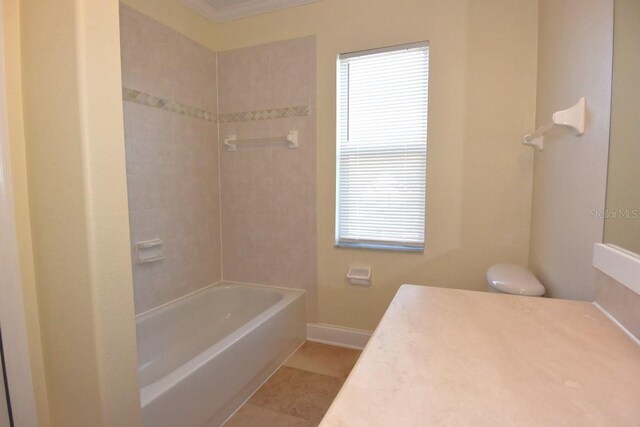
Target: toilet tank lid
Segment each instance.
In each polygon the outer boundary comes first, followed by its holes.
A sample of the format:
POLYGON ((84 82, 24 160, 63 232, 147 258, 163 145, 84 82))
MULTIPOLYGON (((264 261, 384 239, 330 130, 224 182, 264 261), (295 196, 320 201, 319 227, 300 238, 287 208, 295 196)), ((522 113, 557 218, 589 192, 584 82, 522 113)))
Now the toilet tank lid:
POLYGON ((542 296, 545 292, 545 288, 540 282, 526 267, 516 264, 497 264, 490 267, 487 272, 487 280, 489 285, 504 293, 516 295, 533 296, 542 296))

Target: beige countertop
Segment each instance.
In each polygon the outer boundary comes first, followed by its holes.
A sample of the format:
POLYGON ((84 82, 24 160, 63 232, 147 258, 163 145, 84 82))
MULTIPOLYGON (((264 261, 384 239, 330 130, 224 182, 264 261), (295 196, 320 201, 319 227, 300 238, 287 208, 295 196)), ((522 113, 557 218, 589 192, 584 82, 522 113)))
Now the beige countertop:
POLYGON ((408 285, 402 285, 355 367, 322 422, 321 427, 346 426, 562 426, 640 426, 640 347, 592 303, 516 296, 408 285))

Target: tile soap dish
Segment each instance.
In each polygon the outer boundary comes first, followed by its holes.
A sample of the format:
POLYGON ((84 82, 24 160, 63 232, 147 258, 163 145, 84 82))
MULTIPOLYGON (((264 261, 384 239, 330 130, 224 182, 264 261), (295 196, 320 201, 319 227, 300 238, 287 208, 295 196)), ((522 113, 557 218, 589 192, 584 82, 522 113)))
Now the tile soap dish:
POLYGON ((371 266, 350 266, 346 276, 349 281, 351 285, 371 286, 371 266))
POLYGON ((136 242, 135 246, 136 252, 137 264, 152 263, 150 262, 158 261, 164 259, 163 250, 163 241, 160 239, 153 239, 151 240, 136 242))

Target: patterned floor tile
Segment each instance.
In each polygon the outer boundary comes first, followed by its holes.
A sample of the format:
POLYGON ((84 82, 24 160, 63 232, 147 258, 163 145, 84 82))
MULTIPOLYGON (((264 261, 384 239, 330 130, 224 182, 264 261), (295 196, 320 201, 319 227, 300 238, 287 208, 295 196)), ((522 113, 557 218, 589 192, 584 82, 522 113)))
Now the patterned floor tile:
POLYGON ((225 427, 311 427, 315 425, 304 419, 249 404, 245 404, 225 425, 225 427))
POLYGON ((360 351, 347 349, 316 343, 306 342, 251 398, 225 425, 225 427, 269 427, 273 426, 292 427, 304 427, 317 426, 333 401, 349 373, 360 355, 360 351))
POLYGON ((343 384, 343 380, 338 378, 283 366, 263 386, 249 401, 250 404, 266 408, 305 419, 318 424, 326 412, 343 384))
POLYGON ((312 342, 307 341, 304 345, 285 362, 285 366, 322 374, 338 378, 346 379, 358 359, 361 351, 312 342))

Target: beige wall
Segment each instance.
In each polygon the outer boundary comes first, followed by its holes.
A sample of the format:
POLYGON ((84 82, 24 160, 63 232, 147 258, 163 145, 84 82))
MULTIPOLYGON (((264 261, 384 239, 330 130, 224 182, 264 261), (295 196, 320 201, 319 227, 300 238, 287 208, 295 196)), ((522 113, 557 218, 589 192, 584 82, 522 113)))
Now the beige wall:
POLYGON ((595 274, 592 264, 593 243, 602 242, 603 220, 592 217, 591 210, 604 210, 606 185, 611 85, 613 2, 598 0, 540 0, 537 106, 536 118, 538 126, 549 122, 553 111, 570 107, 583 95, 587 100, 587 126, 584 136, 576 137, 567 129, 557 128, 547 134, 543 151, 535 154, 530 266, 546 287, 549 295, 553 297, 587 300, 593 300, 595 293, 595 274))
POLYGON ((485 288, 484 274, 487 267, 496 262, 527 262, 529 241, 532 152, 520 144, 522 136, 534 126, 537 30, 537 2, 526 0, 452 1, 434 0, 408 0, 400 2, 361 0, 325 0, 312 4, 220 24, 212 34, 220 51, 308 35, 317 36, 317 117, 318 123, 317 206, 319 322, 368 329, 374 328, 401 283, 412 283, 481 290, 485 288), (338 53, 411 42, 429 39, 431 53, 427 196, 426 250, 424 254, 387 252, 334 248, 335 176, 335 61, 338 53), (364 264, 373 266, 373 287, 350 287, 344 278, 349 264, 364 264))
POLYGON ((22 74, 29 200, 35 268, 47 390, 52 426, 127 426, 140 425, 131 269, 128 230, 118 28, 118 5, 117 1, 89 0, 63 1, 21 1, 22 74))
POLYGON ((125 97, 124 111, 128 188, 132 246, 137 242, 159 238, 163 240, 165 259, 145 264, 137 264, 133 259, 133 272, 136 313, 140 313, 221 280, 221 253, 218 150, 216 66, 216 53, 126 6, 121 6, 121 45, 123 85, 127 88, 143 92, 136 97, 125 97), (150 96, 173 100, 188 108, 196 108, 209 113, 207 117, 195 117, 167 109, 154 107, 155 101, 150 96))
POLYGON ((178 0, 121 0, 121 3, 129 6, 160 23, 165 25, 195 41, 213 50, 217 50, 216 30, 213 24, 204 17, 182 3, 178 0))
POLYGON ((317 288, 316 247, 316 118, 315 114, 316 80, 316 42, 314 36, 228 51, 219 54, 219 106, 221 114, 220 140, 233 133, 239 138, 255 138, 284 137, 291 129, 299 132, 299 148, 290 150, 282 143, 241 146, 233 153, 222 147, 220 152, 224 280, 306 289, 307 295, 308 321, 316 321, 317 288), (250 111, 271 111, 278 115, 272 118, 252 117, 250 111), (228 113, 248 113, 234 115, 228 113))
POLYGON ((5 59, 5 67, 7 86, 7 112, 15 209, 15 215, 19 248, 20 274, 22 280, 29 349, 31 359, 30 364, 36 400, 38 419, 41 427, 50 426, 41 338, 40 321, 38 309, 33 257, 33 252, 29 208, 27 176, 27 163, 25 147, 22 92, 20 22, 20 2, 16 0, 3 0, 5 59))
POLYGON ((637 162, 640 157, 640 120, 638 120, 638 106, 640 102, 640 84, 637 79, 640 74, 640 3, 636 0, 615 0, 615 18, 611 130, 606 207, 608 211, 605 221, 605 242, 612 243, 631 251, 640 254, 640 220, 637 216, 640 212, 640 192, 637 187, 640 180, 640 169, 637 162), (627 210, 631 211, 628 217, 623 212, 627 210))

